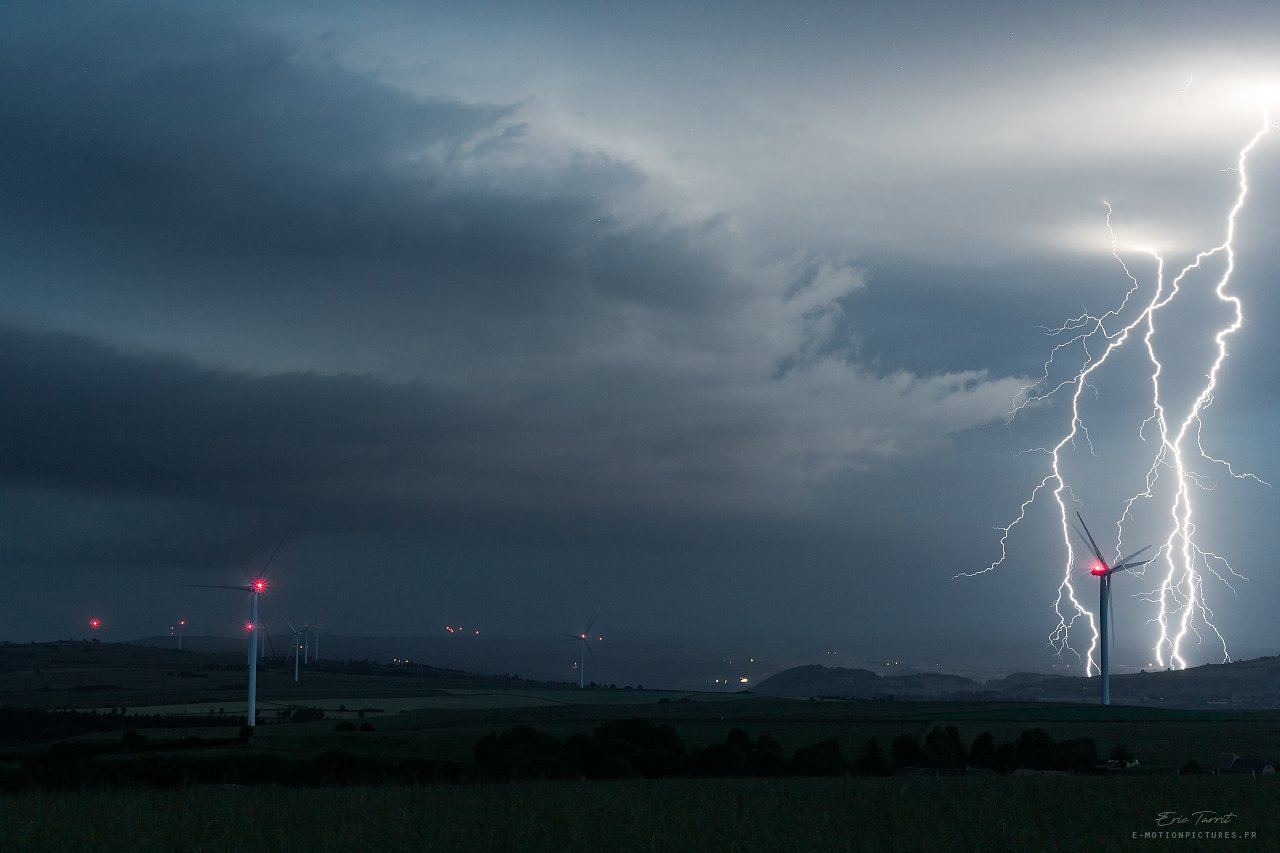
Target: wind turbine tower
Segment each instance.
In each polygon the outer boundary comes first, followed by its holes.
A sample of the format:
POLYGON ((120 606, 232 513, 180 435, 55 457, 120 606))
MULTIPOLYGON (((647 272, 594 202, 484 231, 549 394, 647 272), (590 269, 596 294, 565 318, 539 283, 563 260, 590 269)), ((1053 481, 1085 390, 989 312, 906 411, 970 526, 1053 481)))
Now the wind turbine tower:
MULTIPOLYGON (((589 635, 592 627, 597 617, 593 616, 591 620, 579 635, 566 635, 572 639, 579 640, 580 644, 580 658, 579 665, 580 689, 585 687, 585 661, 589 655, 594 665, 595 662, 594 653, 590 647, 589 635)), ((603 639, 599 637, 596 639, 603 639)))
POLYGON ((259 598, 269 587, 265 575, 267 570, 289 536, 287 531, 264 565, 257 577, 246 586, 224 585, 187 584, 191 587, 229 589, 248 592, 250 596, 250 606, 249 621, 246 626, 249 633, 248 667, 247 726, 256 726, 256 700, 258 653, 258 633, 260 629, 259 598))
POLYGON ((259 595, 267 589, 265 580, 258 578, 249 587, 250 596, 249 647, 249 675, 247 713, 247 725, 256 726, 256 700, 258 648, 258 634, 260 629, 259 606, 259 595))
POLYGON ((226 585, 187 585, 192 587, 226 589, 250 593, 250 605, 249 620, 245 626, 249 634, 248 653, 248 680, 247 725, 256 726, 256 698, 258 655, 258 634, 260 629, 259 604, 259 596, 267 590, 268 584, 264 578, 259 577, 246 586, 226 585))
POLYGON ((292 656, 294 657, 294 682, 299 682, 299 662, 304 652, 306 641, 307 632, 311 630, 312 626, 304 624, 301 628, 295 628, 292 623, 286 619, 286 623, 289 625, 293 638, 292 656))
POLYGON ((307 663, 312 660, 318 660, 318 641, 319 631, 318 622, 313 624, 305 625, 303 629, 303 663, 307 663))
POLYGON ((1111 598, 1111 577, 1115 573, 1144 565, 1155 558, 1134 562, 1133 558, 1147 550, 1151 546, 1146 546, 1121 559, 1113 566, 1108 564, 1089 532, 1081 515, 1076 513, 1083 531, 1076 529, 1077 534, 1093 553, 1096 561, 1091 568, 1091 574, 1100 579, 1099 620, 1101 704, 1107 707, 1110 703, 1109 678, 1110 624, 1111 598))

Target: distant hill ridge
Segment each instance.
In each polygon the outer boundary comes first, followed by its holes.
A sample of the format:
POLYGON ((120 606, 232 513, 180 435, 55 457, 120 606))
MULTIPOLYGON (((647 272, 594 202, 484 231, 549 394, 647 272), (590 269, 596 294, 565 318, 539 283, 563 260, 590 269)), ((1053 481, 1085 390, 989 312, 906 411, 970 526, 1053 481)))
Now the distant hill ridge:
POLYGON ((795 667, 773 675, 756 685, 753 692, 769 695, 790 696, 824 696, 858 698, 873 698, 887 695, 916 697, 942 695, 983 689, 983 685, 966 677, 944 674, 913 674, 897 676, 881 676, 868 670, 825 666, 816 664, 795 667))
MULTIPOLYGON (((1052 675, 1021 672, 983 683, 965 677, 938 673, 882 676, 865 669, 804 665, 785 670, 759 682, 752 692, 776 696, 866 699, 891 697, 909 699, 984 699, 1029 701, 1096 701, 1100 689, 1097 679, 1074 675, 1052 675)), ((1117 704, 1191 708, 1227 706, 1257 708, 1280 708, 1280 657, 1273 656, 1220 664, 1208 664, 1179 671, 1160 670, 1111 676, 1112 700, 1117 704)))

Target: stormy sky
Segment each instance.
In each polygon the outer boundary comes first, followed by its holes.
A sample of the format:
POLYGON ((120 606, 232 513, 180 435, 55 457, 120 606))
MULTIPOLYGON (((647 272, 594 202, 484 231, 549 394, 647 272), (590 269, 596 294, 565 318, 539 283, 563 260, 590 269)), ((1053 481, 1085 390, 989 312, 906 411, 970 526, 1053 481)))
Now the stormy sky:
MULTIPOLYGON (((7 4, 0 12, 0 417, 0 637, 22 641, 84 635, 93 614, 119 639, 163 633, 181 615, 197 633, 233 633, 238 609, 181 585, 243 582, 272 555, 273 605, 346 634, 433 634, 452 621, 516 636, 572 632, 594 613, 608 634, 940 655, 1007 644, 1043 661, 1064 554, 1049 504, 1033 506, 999 572, 954 581, 1000 557, 999 532, 1046 471, 1038 448, 1061 432, 1064 400, 1049 401, 1008 423, 1021 389, 1040 375, 1064 319, 1117 306, 1131 282, 1111 252, 1104 200, 1126 265, 1149 285, 1153 246, 1178 266, 1223 240, 1240 147, 1263 125, 1260 102, 1280 76, 1273 48, 1280 12, 1266 4, 775 3, 155 3, 7 4)), ((1234 285, 1247 313, 1203 423, 1204 450, 1275 483, 1279 298, 1280 132, 1263 139, 1249 161, 1250 195, 1237 221, 1234 285)), ((1196 500, 1198 534, 1250 580, 1205 587, 1232 651, 1275 653, 1277 491, 1208 466, 1196 500)), ((1149 382, 1140 359, 1122 359, 1090 389, 1089 438, 1069 456, 1073 505, 1105 529, 1143 484, 1149 382)), ((1205 300, 1162 318, 1171 398, 1199 382, 1220 308, 1205 300)), ((1116 585, 1124 660, 1148 654, 1150 609, 1116 585)), ((1164 540, 1159 518, 1138 514, 1125 540, 1164 540)), ((1222 657, 1211 643, 1193 662, 1222 657)))

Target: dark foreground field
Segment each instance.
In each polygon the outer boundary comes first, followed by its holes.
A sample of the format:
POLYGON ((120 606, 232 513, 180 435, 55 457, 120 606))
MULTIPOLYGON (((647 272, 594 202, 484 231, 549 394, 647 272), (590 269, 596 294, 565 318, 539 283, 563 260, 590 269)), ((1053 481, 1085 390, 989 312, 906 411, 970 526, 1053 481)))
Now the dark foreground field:
POLYGON ((1280 846, 1280 788, 1274 779, 1203 777, 946 778, 681 780, 498 784, 409 788, 295 789, 204 788, 161 792, 26 794, 0 799, 0 836, 4 849, 18 851, 385 851, 630 851, 677 850, 721 851, 842 850, 911 851, 1246 849, 1273 850, 1280 846), (1214 832, 1228 835, 1196 839, 1144 838, 1144 832, 1214 832), (1226 823, 1193 825, 1197 811, 1232 817, 1226 823), (1160 813, 1184 815, 1192 824, 1160 826, 1160 813))
POLYGON ((1280 777, 1193 772, 1216 768, 1224 751, 1275 762, 1280 741, 1280 710, 1189 710, 1023 702, 802 701, 773 697, 542 685, 413 667, 333 663, 309 672, 301 688, 279 672, 260 687, 261 726, 240 729, 243 658, 72 643, 0 648, 0 853, 51 851, 552 851, 1005 850, 1280 849, 1280 777), (1032 770, 1076 770, 1078 775, 1017 775, 1032 770), (1168 833, 1216 833, 1215 837, 1170 837, 1168 833), (965 772, 967 766, 985 775, 921 775, 965 772), (873 740, 878 760, 865 763, 873 740))

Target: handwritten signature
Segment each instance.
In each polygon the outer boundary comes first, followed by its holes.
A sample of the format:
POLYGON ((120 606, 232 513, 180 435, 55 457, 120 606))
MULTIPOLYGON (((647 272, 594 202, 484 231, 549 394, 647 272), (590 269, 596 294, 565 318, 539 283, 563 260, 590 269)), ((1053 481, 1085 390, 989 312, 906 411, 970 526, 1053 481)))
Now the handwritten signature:
POLYGON ((1208 810, 1200 810, 1187 814, 1171 811, 1159 812, 1156 817, 1156 825, 1160 827, 1179 826, 1187 826, 1228 825, 1239 817, 1233 812, 1221 813, 1208 810))

